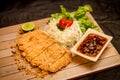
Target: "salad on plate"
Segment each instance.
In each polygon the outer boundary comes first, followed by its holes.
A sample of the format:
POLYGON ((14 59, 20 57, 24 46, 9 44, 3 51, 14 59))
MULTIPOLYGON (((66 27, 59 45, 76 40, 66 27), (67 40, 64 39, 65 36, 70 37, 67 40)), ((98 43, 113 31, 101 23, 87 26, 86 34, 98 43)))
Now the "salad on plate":
POLYGON ((75 44, 84 34, 87 30, 89 28, 99 31, 99 28, 90 21, 86 14, 87 12, 91 12, 93 11, 90 5, 79 6, 77 10, 72 12, 67 11, 65 7, 62 5, 60 5, 61 11, 61 13, 56 13, 52 14, 49 20, 48 21, 47 25, 45 26, 46 30, 46 32, 52 36, 59 44, 66 48, 69 48, 75 45, 75 44))

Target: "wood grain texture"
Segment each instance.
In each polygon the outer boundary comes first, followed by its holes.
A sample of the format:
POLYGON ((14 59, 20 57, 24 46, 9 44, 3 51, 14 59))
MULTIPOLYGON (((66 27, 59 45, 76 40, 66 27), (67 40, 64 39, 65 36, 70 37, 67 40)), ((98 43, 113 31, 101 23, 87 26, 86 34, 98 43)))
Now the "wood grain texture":
MULTIPOLYGON (((72 63, 70 64, 66 67, 62 69, 53 75, 47 76, 44 78, 41 79, 45 80, 49 79, 56 80, 62 79, 62 80, 79 76, 81 76, 95 72, 112 67, 119 65, 120 65, 120 56, 119 54, 111 43, 110 43, 103 53, 99 60, 96 62, 92 62, 87 60, 83 58, 78 56, 74 56, 73 59, 72 63)), ((2 28, 0 29, 1 33, 0 34, 0 80, 11 80, 9 79, 16 80, 27 80, 27 79, 32 80, 36 80, 38 79, 33 76, 29 75, 27 75, 23 72, 19 72, 16 65, 13 57, 12 56, 11 50, 10 47, 11 46, 14 44, 15 44, 15 39, 17 35, 17 31, 22 24, 17 24, 19 25, 8 26, 10 27, 2 28)), ((32 21, 34 24, 42 29, 43 26, 46 25, 47 19, 49 18, 47 18, 39 20, 33 21, 32 21)), ((90 20, 94 22, 97 26, 99 26, 92 16, 88 13, 86 14, 89 16, 90 20)))

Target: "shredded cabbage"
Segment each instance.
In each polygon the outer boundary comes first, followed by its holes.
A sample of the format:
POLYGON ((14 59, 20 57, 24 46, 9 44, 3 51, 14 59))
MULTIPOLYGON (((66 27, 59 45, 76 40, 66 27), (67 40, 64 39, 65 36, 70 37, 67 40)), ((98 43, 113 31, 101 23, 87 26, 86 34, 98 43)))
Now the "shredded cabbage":
POLYGON ((81 37, 87 30, 89 28, 99 31, 99 28, 91 22, 87 16, 86 17, 86 12, 91 12, 93 11, 91 6, 89 5, 79 6, 77 10, 73 12, 71 12, 67 11, 65 7, 62 5, 60 5, 61 11, 61 13, 56 13, 52 14, 48 22, 48 25, 46 26, 46 30, 48 34, 49 34, 59 43, 63 46, 67 48, 74 46, 74 45, 81 37), (67 28, 67 26, 64 30, 60 30, 60 28, 56 25, 59 24, 59 20, 62 18, 67 18, 68 20, 72 20, 74 21, 72 25, 71 26, 67 28))
POLYGON ((63 31, 59 30, 59 28, 55 25, 60 21, 56 19, 52 19, 54 20, 50 20, 50 21, 46 27, 46 29, 47 33, 51 35, 57 42, 58 40, 58 44, 59 43, 64 47, 68 48, 73 46, 80 38, 82 35, 83 35, 81 30, 79 26, 77 21, 74 21, 72 25, 69 27, 64 29, 63 31))

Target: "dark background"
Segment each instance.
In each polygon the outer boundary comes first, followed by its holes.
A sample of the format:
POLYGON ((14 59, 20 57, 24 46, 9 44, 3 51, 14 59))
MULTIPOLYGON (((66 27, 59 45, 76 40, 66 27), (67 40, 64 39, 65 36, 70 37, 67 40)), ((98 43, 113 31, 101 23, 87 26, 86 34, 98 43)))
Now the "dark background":
MULTIPOLYGON (((106 34, 110 35, 114 37, 112 41, 113 44, 120 54, 120 0, 8 0, 0 0, 0 28, 25 22, 29 21, 36 20, 48 17, 50 17, 50 14, 58 12, 60 12, 59 4, 60 5, 65 5, 63 6, 67 8, 67 10, 72 11, 76 10, 80 5, 90 4, 92 6, 93 10, 92 14, 95 19, 106 34)), ((120 80, 120 66, 113 68, 97 73, 92 74, 81 78, 77 78, 76 80, 120 80)))

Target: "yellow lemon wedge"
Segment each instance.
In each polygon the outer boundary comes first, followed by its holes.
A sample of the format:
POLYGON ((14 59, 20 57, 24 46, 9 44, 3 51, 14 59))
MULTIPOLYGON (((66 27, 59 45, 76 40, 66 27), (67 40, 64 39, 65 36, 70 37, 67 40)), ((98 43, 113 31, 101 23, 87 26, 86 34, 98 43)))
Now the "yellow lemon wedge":
POLYGON ((35 26, 34 23, 30 22, 26 22, 28 23, 24 23, 22 26, 22 30, 26 31, 30 31, 34 29, 35 26))

